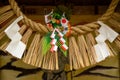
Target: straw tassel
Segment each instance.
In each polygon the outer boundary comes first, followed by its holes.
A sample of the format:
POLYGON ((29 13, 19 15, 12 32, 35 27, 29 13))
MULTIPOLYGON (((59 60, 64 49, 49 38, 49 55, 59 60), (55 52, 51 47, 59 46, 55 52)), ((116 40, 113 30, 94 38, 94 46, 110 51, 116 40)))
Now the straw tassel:
POLYGON ((70 37, 69 40, 69 53, 70 67, 71 71, 74 67, 74 69, 78 69, 84 66, 82 57, 77 44, 75 38, 76 37, 70 37))
POLYGON ((39 49, 37 47, 40 38, 40 34, 37 33, 36 32, 32 42, 31 42, 31 44, 26 55, 26 56, 24 60, 25 62, 29 64, 35 64, 31 62, 34 61, 34 59, 36 59, 36 58, 34 58, 34 56, 35 54, 34 53, 36 52, 36 49, 39 49), (34 54, 34 55, 33 55, 34 54))
MULTIPOLYGON (((42 46, 43 45, 39 45, 38 54, 39 52, 35 66, 38 66, 44 69, 54 70, 58 70, 59 69, 58 64, 58 53, 56 52, 52 53, 49 51, 44 55, 42 52, 42 46)), ((40 44, 42 44, 42 43, 44 39, 42 38, 40 42, 40 44)))
POLYGON ((90 65, 89 56, 88 51, 87 53, 88 47, 88 46, 83 35, 79 35, 77 39, 77 43, 79 47, 80 52, 82 56, 84 63, 85 66, 89 66, 90 65))
POLYGON ((43 38, 42 36, 39 47, 38 48, 38 54, 39 52, 36 63, 35 62, 35 66, 42 67, 43 58, 44 56, 41 51, 42 51, 42 45, 41 45, 44 39, 43 38))
POLYGON ((20 31, 19 31, 22 36, 27 29, 28 29, 26 25, 22 25, 20 31))
POLYGON ((47 54, 43 56, 42 68, 45 69, 54 70, 58 70, 59 69, 58 66, 58 53, 56 52, 52 53, 48 52, 47 54))
POLYGON ((96 44, 94 36, 93 37, 92 33, 88 33, 90 34, 85 35, 88 48, 88 53, 89 59, 91 64, 95 64, 96 62, 96 57, 97 57, 95 52, 94 45, 96 44))

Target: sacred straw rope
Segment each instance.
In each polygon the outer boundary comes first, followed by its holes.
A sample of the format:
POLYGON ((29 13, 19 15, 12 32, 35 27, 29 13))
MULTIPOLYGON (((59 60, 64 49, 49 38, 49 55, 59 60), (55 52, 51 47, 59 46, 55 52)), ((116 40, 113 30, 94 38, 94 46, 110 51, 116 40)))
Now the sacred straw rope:
MULTIPOLYGON (((30 47, 28 47, 28 42, 30 38, 31 37, 34 30, 39 32, 41 33, 45 33, 49 31, 50 31, 47 27, 42 25, 42 24, 34 22, 29 19, 22 13, 17 5, 14 1, 14 0, 8 0, 13 2, 10 4, 14 6, 13 7, 7 6, 3 7, 0 11, 1 14, 5 13, 10 12, 11 7, 16 9, 13 9, 17 16, 23 15, 24 19, 23 22, 26 23, 22 26, 20 31, 19 31, 23 36, 22 41, 26 44, 28 48, 27 47, 26 51, 23 56, 23 61, 27 63, 31 64, 35 66, 41 67, 45 69, 56 70, 58 69, 58 53, 53 54, 49 54, 50 52, 43 56, 42 52, 41 51, 42 46, 41 46, 43 38, 42 40, 40 37, 41 34, 35 33, 35 36, 37 37, 33 37, 32 43, 30 43, 30 47), (28 28, 29 25, 32 28, 28 28), (35 57, 33 57, 34 55, 35 53, 35 57), (40 45, 37 44, 41 43, 40 44, 40 45), (6 7, 6 9, 4 8, 6 7), (33 43, 35 44, 32 44, 33 43), (28 49, 28 51, 27 50, 28 49)), ((95 41, 93 35, 90 33, 86 35, 85 34, 83 38, 77 37, 77 40, 72 36, 69 39, 69 51, 70 67, 71 71, 74 67, 74 69, 78 69, 86 66, 91 65, 96 63, 95 59, 96 57, 95 52, 93 46, 95 43, 95 41), (82 51, 81 45, 85 45, 84 46, 82 51), (81 44, 78 43, 82 42, 81 43, 81 44), (87 53, 86 51, 87 49, 87 53), (91 40, 88 40, 89 39, 91 40)), ((84 34, 89 32, 94 31, 94 30, 99 28, 99 25, 95 22, 94 22, 87 24, 83 25, 79 25, 75 26, 72 27, 72 35, 73 35, 84 34)), ((112 0, 112 2, 109 8, 103 16, 99 20, 105 21, 111 17, 112 13, 113 13, 116 6, 119 0, 112 0)), ((5 41, 1 47, 0 45, 0 48, 4 49, 5 51, 5 49, 9 43, 9 40, 5 41)), ((108 48, 110 52, 111 56, 113 56, 115 52, 114 51, 111 47, 112 46, 108 44, 108 48)), ((120 47, 120 37, 118 37, 114 42, 120 47)), ((5 21, 4 19, 3 23, 5 21)), ((3 31, 5 28, 3 29, 2 27, 3 31)), ((1 40, 3 38, 2 36, 1 40)), ((2 20, 1 18, 0 20, 2 20)))
POLYGON ((115 20, 119 21, 120 23, 120 18, 119 20, 120 16, 120 13, 114 13, 115 20), (117 20, 117 18, 118 18, 118 19, 117 20))
MULTIPOLYGON (((46 32, 44 33, 48 32, 48 28, 47 30, 46 26, 44 26, 40 23, 37 23, 31 20, 24 15, 20 10, 20 9, 15 1, 16 0, 9 0, 9 2, 13 10, 17 16, 21 16, 21 14, 24 18, 23 22, 28 26, 30 26, 33 30, 38 31, 43 33, 46 32)), ((112 0, 112 1, 108 9, 104 15, 98 20, 100 20, 104 21, 109 19, 113 13, 119 1, 120 0, 112 0)), ((81 32, 79 31, 75 31, 73 30, 81 29, 81 28, 75 27, 73 27, 72 30, 72 34, 78 33, 77 34, 81 32)), ((95 26, 91 28, 92 30, 92 31, 94 30, 100 26, 98 25, 97 25, 94 23, 90 23, 90 25, 91 25, 95 26)), ((87 29, 88 28, 84 29, 83 27, 84 30, 82 30, 86 32, 86 33, 90 31, 91 31, 91 30, 87 29)), ((87 26, 89 29, 89 25, 87 26)), ((81 34, 83 34, 82 32, 81 34)))
POLYGON ((24 17, 23 22, 24 23, 28 26, 29 26, 34 30, 36 30, 42 33, 47 32, 48 32, 47 28, 44 27, 46 26, 41 25, 43 24, 37 23, 35 22, 25 16, 20 10, 20 9, 17 4, 14 0, 9 0, 10 4, 13 9, 13 10, 17 16, 21 16, 22 15, 24 17))

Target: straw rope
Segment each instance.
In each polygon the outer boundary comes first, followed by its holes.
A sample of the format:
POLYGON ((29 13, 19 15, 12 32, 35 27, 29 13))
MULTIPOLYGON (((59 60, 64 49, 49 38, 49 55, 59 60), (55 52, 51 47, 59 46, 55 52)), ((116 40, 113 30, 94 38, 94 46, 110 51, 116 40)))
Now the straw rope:
MULTIPOLYGON (((7 37, 3 31, 4 31, 6 27, 10 25, 16 18, 17 17, 14 15, 20 16, 22 15, 25 18, 21 21, 23 21, 23 25, 20 25, 21 27, 20 31, 19 31, 22 36, 23 36, 21 41, 25 43, 27 46, 27 47, 22 58, 22 60, 26 63, 45 69, 53 70, 57 70, 59 69, 58 60, 58 52, 51 54, 49 51, 45 54, 47 55, 43 55, 42 49, 42 45, 41 45, 44 39, 42 34, 46 33, 51 30, 48 29, 48 27, 41 25, 43 24, 37 23, 28 18, 21 12, 19 7, 18 7, 16 2, 13 0, 9 0, 11 6, 9 5, 4 7, 0 9, 0 17, 3 17, 1 18, 0 19, 0 25, 1 23, 3 27, 0 30, 0 41, 4 41, 1 43, 0 44, 0 50, 1 48, 4 52, 5 50, 5 49, 8 45, 10 41, 7 37), (11 9, 12 7, 13 11, 11 9), (36 31, 38 32, 33 32, 36 31), (14 14, 15 12, 15 15, 14 14)), ((83 25, 72 26, 72 36, 69 37, 69 54, 68 54, 70 65, 70 67, 71 71, 74 67, 74 69, 78 69, 95 64, 96 64, 96 54, 93 46, 96 44, 95 39, 94 37, 98 35, 98 32, 95 33, 96 30, 94 30, 99 28, 99 25, 95 22, 91 22, 93 23, 90 23, 83 25), (84 34, 86 35, 78 35, 79 34, 84 34), (77 36, 73 36, 73 35, 77 35, 77 36), (87 34, 85 33, 90 33, 88 34, 87 34), (93 32, 91 33, 88 32, 93 32), (94 36, 93 34, 94 32, 94 36)), ((112 15, 117 4, 119 0, 112 0, 112 2, 106 12, 99 20, 104 21, 111 23, 110 20, 114 20, 114 24, 112 24, 117 26, 118 29, 120 22, 120 20, 113 18, 114 17, 120 18, 119 14, 116 14, 112 15), (111 15, 112 16, 113 19, 111 19, 111 15)), ((117 53, 115 50, 117 49, 114 49, 112 44, 111 43, 107 43, 107 46, 110 53, 110 56, 113 56, 117 54, 120 50, 119 49, 117 53)), ((113 42, 116 47, 120 48, 120 34, 115 40, 114 42, 113 42)))
MULTIPOLYGON (((9 2, 11 6, 11 7, 16 15, 19 16, 23 15, 22 16, 24 17, 23 21, 26 25, 31 27, 34 31, 37 31, 41 33, 45 33, 49 31, 48 28, 40 23, 37 23, 28 18, 23 14, 15 1, 16 0, 9 0, 9 2)), ((72 28, 72 35, 84 34, 89 32, 93 31, 99 27, 99 25, 95 23, 88 23, 90 24, 80 26, 76 26, 78 27, 74 26, 72 28)), ((104 21, 108 20, 114 12, 115 9, 119 1, 120 0, 112 0, 112 1, 107 11, 106 12, 99 20, 104 21)))

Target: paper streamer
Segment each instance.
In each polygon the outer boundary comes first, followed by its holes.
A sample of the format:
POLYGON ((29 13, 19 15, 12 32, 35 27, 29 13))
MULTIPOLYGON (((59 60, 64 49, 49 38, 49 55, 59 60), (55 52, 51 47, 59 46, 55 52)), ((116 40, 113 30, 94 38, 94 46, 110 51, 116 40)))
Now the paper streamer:
POLYGON ((14 56, 18 58, 21 58, 25 50, 26 46, 23 42, 19 41, 11 41, 7 48, 6 47, 6 51, 7 51, 13 55, 14 56))
POLYGON ((94 47, 95 47, 95 50, 97 54, 97 60, 95 61, 99 62, 103 60, 107 57, 111 55, 110 54, 107 48, 106 43, 103 42, 103 43, 96 44, 94 47))
POLYGON ((99 29, 99 33, 103 35, 105 37, 111 42, 113 42, 115 39, 119 34, 113 30, 107 25, 100 21, 97 22, 101 25, 101 28, 99 29))
POLYGON ((96 61, 99 62, 103 60, 107 57, 110 56, 110 53, 105 42, 106 40, 110 40, 108 41, 113 42, 119 34, 113 30, 107 25, 100 21, 98 21, 98 22, 101 26, 99 30, 98 31, 100 34, 95 38, 97 42, 98 43, 94 46, 96 53, 97 57, 96 61))
POLYGON ((13 23, 9 25, 7 29, 5 29, 4 33, 5 31, 6 35, 11 39, 11 41, 7 47, 6 50, 7 51, 14 56, 18 58, 21 58, 25 50, 26 46, 23 42, 19 41, 22 39, 22 35, 18 32, 20 29, 20 27, 17 23, 24 18, 21 16, 17 18, 13 23))
POLYGON ((7 29, 4 30, 6 31, 4 31, 8 37, 12 40, 13 38, 20 29, 19 25, 17 23, 22 19, 24 18, 21 16, 17 18, 13 23, 9 25, 7 29))

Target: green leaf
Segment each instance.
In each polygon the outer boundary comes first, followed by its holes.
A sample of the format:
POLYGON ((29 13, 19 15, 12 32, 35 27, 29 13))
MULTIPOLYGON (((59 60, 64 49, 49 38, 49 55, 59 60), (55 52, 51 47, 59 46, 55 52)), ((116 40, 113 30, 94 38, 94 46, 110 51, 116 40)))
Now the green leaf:
POLYGON ((43 37, 42 46, 42 52, 44 56, 50 49, 51 47, 50 41, 51 42, 50 34, 52 33, 50 33, 48 34, 47 35, 43 37))

